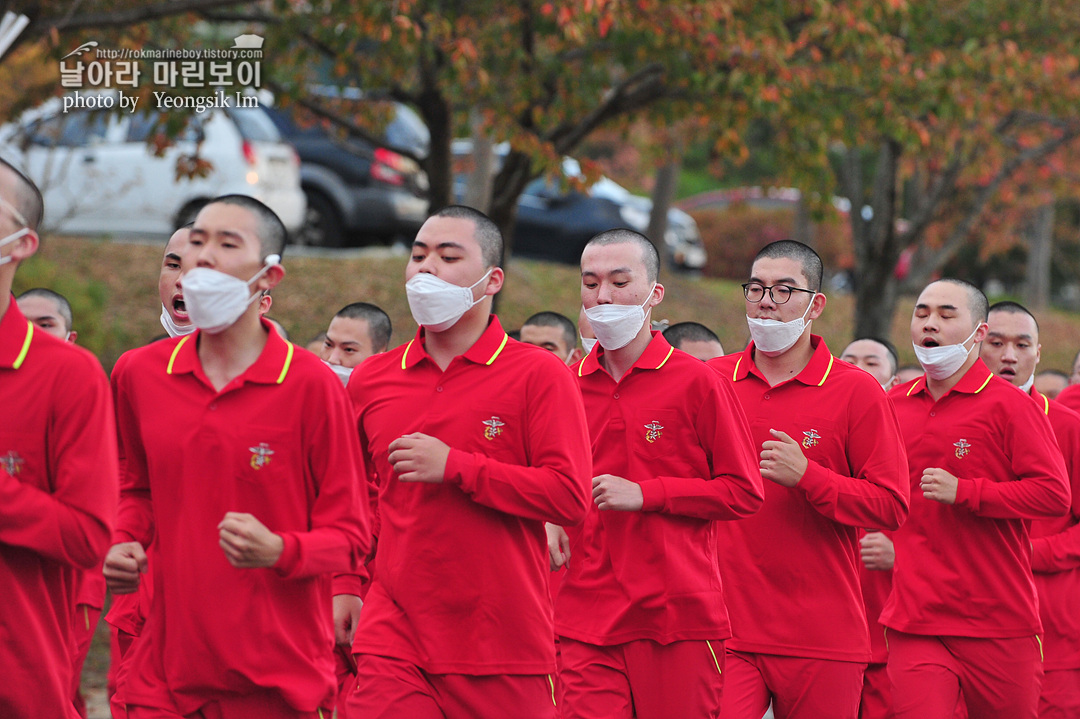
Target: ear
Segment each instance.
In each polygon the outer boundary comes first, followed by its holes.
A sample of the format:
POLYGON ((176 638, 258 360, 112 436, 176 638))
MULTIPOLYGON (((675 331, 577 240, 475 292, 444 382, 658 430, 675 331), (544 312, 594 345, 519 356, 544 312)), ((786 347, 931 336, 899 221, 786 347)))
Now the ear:
POLYGON ((77 339, 78 332, 73 330, 68 333, 67 342, 72 343, 70 344, 75 344, 77 339))
POLYGON ((974 343, 977 344, 983 342, 988 334, 988 323, 982 321, 975 330, 974 337, 974 343))
POLYGON ((570 355, 570 359, 566 364, 571 365, 575 364, 579 361, 585 356, 582 348, 576 347, 570 355))
POLYGON ((807 317, 811 320, 819 318, 822 315, 828 300, 825 295, 819 292, 813 298, 811 302, 811 308, 807 317))
POLYGON ((650 308, 658 305, 662 302, 665 295, 665 289, 663 285, 656 283, 653 289, 652 294, 648 302, 650 308))
POLYGON ((18 264, 34 255, 39 248, 40 240, 37 234, 34 230, 30 230, 14 242, 9 256, 14 264, 18 264))
POLYGON ((483 295, 494 295, 501 291, 505 279, 505 275, 503 269, 499 267, 494 267, 484 288, 483 295))
MULTIPOLYGON (((259 279, 256 284, 257 288, 263 290, 269 290, 274 288, 281 282, 285 275, 285 269, 279 264, 269 266, 265 273, 259 279)), ((270 308, 267 305, 267 310, 270 308)))

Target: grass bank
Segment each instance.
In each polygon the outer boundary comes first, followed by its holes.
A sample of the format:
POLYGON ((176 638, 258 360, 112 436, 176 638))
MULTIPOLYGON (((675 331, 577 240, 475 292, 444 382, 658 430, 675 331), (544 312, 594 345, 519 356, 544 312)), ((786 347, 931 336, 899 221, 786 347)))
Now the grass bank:
MULTIPOLYGON (((40 251, 17 273, 15 293, 36 286, 50 287, 70 298, 80 343, 95 352, 108 370, 123 352, 161 334, 156 286, 163 246, 137 245, 94 239, 47 237, 40 251)), ((287 252, 284 263, 288 274, 275 291, 271 316, 282 322, 295 342, 302 344, 324 329, 333 313, 346 304, 357 301, 372 302, 388 311, 394 326, 393 345, 407 341, 416 330, 405 299, 403 274, 406 257, 367 258, 290 257, 287 252)), ((738 282, 692 277, 667 272, 660 275, 668 293, 653 317, 673 322, 693 320, 714 328, 728 352, 743 347, 748 338, 741 289, 738 282)), ((576 320, 579 307, 579 272, 573 267, 528 260, 513 260, 498 311, 505 327, 514 329, 537 310, 555 310, 576 320)), ((1040 368, 1069 369, 1080 342, 1080 316, 1060 311, 1040 312, 1043 352, 1040 368)), ((823 335, 836 353, 851 339, 853 303, 849 296, 831 296, 823 317, 814 323, 814 332, 823 335)), ((913 299, 906 298, 897 309, 891 338, 900 350, 902 363, 914 362, 907 331, 913 299)))

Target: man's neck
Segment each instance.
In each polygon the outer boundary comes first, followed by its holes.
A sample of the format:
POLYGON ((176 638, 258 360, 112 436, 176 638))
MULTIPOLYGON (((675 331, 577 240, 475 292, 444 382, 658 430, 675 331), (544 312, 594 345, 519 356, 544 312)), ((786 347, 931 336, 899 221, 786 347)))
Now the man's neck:
POLYGON ((600 359, 602 366, 606 369, 616 382, 619 382, 638 360, 652 341, 651 325, 647 318, 642 328, 630 343, 616 350, 605 350, 600 359))
POLYGON ((775 386, 796 376, 802 372, 813 357, 815 350, 811 343, 811 334, 808 328, 799 338, 794 345, 783 352, 772 356, 767 355, 761 350, 755 347, 754 352, 754 362, 765 378, 770 386, 775 386))
POLYGON ((941 380, 932 379, 927 373, 926 378, 927 388, 935 402, 939 400, 954 387, 967 373, 979 358, 976 354, 971 353, 965 362, 958 371, 948 377, 941 380))
POLYGON ((424 331, 424 347, 426 352, 441 370, 445 371, 455 357, 465 354, 480 338, 488 327, 490 314, 491 301, 483 301, 471 309, 455 324, 442 332, 424 331))
POLYGON ((216 390, 220 391, 250 367, 260 356, 268 340, 268 332, 262 327, 256 307, 253 307, 231 326, 219 333, 213 334, 201 332, 198 349, 198 357, 204 372, 216 390))

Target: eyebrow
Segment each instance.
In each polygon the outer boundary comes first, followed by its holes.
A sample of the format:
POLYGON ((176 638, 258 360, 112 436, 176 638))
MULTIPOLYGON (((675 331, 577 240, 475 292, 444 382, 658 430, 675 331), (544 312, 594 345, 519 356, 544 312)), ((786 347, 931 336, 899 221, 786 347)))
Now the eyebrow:
MULTIPOLYGON (((781 284, 799 287, 797 280, 795 278, 787 277, 774 282, 772 286, 775 286, 781 284)), ((753 276, 749 278, 749 282, 760 284, 765 287, 765 283, 760 279, 753 276)))
MULTIPOLYGON (((445 241, 436 245, 436 249, 452 248, 464 251, 466 249, 465 246, 459 243, 451 241, 445 241)), ((413 247, 420 247, 428 249, 427 244, 419 240, 414 240, 413 247)))
POLYGON ((988 336, 1004 338, 1013 338, 1021 340, 1035 341, 1032 335, 1026 333, 1022 333, 1017 335, 1009 335, 1005 333, 992 330, 988 332, 988 336))
POLYGON ((182 259, 177 253, 171 252, 165 254, 164 259, 169 260, 169 259, 179 261, 182 259))
MULTIPOLYGON (((616 268, 607 273, 608 275, 621 274, 632 274, 632 270, 629 268, 616 268)), ((599 277, 598 273, 591 271, 585 270, 587 271, 582 271, 582 277, 590 276, 593 277, 599 277)))
MULTIPOLYGON (((956 306, 951 305, 947 304, 935 306, 937 310, 953 311, 957 311, 960 309, 956 306)), ((920 303, 916 305, 916 309, 924 309, 928 310, 933 309, 930 305, 924 303, 920 303)))

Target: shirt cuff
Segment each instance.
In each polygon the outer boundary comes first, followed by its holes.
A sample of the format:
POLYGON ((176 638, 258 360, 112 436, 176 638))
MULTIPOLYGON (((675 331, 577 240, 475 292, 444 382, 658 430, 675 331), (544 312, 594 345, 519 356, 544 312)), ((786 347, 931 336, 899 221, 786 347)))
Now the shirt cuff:
POLYGON ((444 475, 444 481, 459 485, 463 491, 470 493, 475 490, 477 470, 477 461, 474 454, 451 448, 448 455, 444 475))
POLYGON ((642 511, 662 511, 666 504, 666 490, 663 483, 660 479, 651 479, 638 483, 643 495, 643 502, 642 511))
POLYGON ((814 497, 821 494, 829 485, 829 470, 814 461, 808 460, 806 470, 795 486, 800 488, 810 497, 814 497))
POLYGON ((112 545, 123 543, 140 541, 133 535, 125 530, 116 529, 113 533, 112 538, 112 545))
POLYGON ((365 583, 366 585, 365 577, 358 574, 335 574, 332 579, 332 593, 334 596, 341 595, 351 595, 362 597, 366 594, 365 583))
POLYGON ((284 532, 279 534, 284 543, 283 550, 273 567, 277 574, 283 577, 287 577, 295 573, 299 566, 300 562, 300 554, 299 539, 293 534, 288 532, 284 532))
POLYGON ((958 483, 955 504, 966 508, 978 514, 981 504, 981 491, 982 487, 980 479, 958 479, 958 483))

